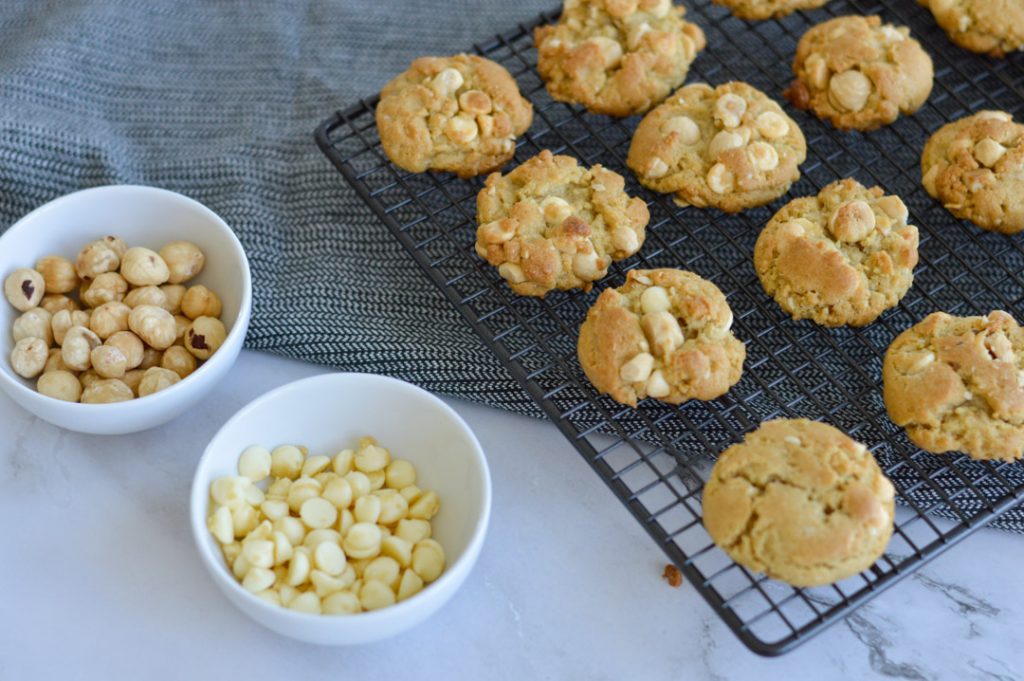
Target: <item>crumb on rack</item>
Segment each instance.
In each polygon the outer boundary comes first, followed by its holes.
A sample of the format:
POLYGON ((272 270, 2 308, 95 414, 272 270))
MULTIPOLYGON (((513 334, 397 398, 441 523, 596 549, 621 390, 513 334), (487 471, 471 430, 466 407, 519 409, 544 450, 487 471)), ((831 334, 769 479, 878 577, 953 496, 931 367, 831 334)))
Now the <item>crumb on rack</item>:
POLYGON ((683 581, 681 573, 675 565, 671 564, 667 564, 664 569, 662 577, 672 588, 679 588, 683 581))

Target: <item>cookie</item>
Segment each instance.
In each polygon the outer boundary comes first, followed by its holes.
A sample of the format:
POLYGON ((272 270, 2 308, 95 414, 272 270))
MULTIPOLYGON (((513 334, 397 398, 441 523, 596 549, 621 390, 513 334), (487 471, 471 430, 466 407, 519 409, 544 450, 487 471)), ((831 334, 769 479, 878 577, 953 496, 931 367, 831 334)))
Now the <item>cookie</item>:
POLYGON ((634 133, 626 162, 644 185, 659 192, 676 194, 675 201, 681 205, 710 206, 732 213, 767 203, 784 194, 799 175, 798 167, 806 157, 805 139, 797 124, 785 114, 778 104, 756 89, 742 82, 732 82, 713 88, 706 84, 694 84, 683 87, 664 103, 645 116, 634 133))
POLYGON ((714 542, 739 564, 800 588, 833 583, 852 576, 870 567, 884 551, 893 532, 895 489, 866 448, 829 424, 800 419, 781 419, 763 423, 743 440, 722 452, 704 488, 702 501, 704 526, 714 542))
POLYGON ((884 399, 890 418, 905 430, 911 441, 926 451, 937 453, 960 451, 975 459, 1013 461, 1024 456, 1024 334, 1016 321, 1006 312, 995 311, 986 316, 957 317, 941 312, 934 313, 898 336, 887 350, 883 365, 884 399))
POLYGON ((882 23, 878 16, 843 16, 814 26, 804 34, 799 42, 793 68, 797 79, 784 94, 797 108, 809 109, 838 128, 868 131, 892 123, 901 114, 913 114, 925 103, 933 87, 933 62, 917 41, 910 37, 908 28, 882 23))
POLYGON ((1012 235, 1024 229, 1024 177, 1021 172, 1024 167, 1024 125, 1014 122, 1010 114, 997 111, 983 111, 941 127, 926 143, 921 159, 923 184, 930 195, 940 201, 956 217, 970 220, 983 229, 1012 235))
POLYGON ((868 189, 851 178, 829 184, 817 196, 794 199, 775 214, 759 235, 754 252, 755 269, 766 292, 796 320, 809 319, 826 326, 863 326, 875 320, 883 311, 896 305, 913 283, 913 269, 918 261, 918 229, 907 224, 908 212, 900 197, 885 194, 879 186, 868 189))
POLYGON ((738 18, 750 20, 760 20, 783 17, 795 11, 818 8, 826 4, 829 0, 713 0, 713 3, 726 7, 738 18))
POLYGON ((516 82, 506 69, 494 62, 480 57, 463 54, 451 57, 424 57, 414 60, 409 69, 384 86, 376 111, 376 121, 382 147, 389 158, 396 165, 411 172, 423 172, 428 170, 449 171, 466 178, 499 169, 513 156, 516 138, 527 130, 532 122, 532 104, 521 96, 516 82))
POLYGON ((517 294, 542 297, 554 289, 590 289, 593 282, 605 276, 610 263, 631 256, 641 248, 650 215, 644 200, 626 195, 624 177, 597 164, 589 169, 578 164, 575 158, 544 150, 506 175, 495 173, 489 176, 477 197, 477 253, 495 267, 517 294))
POLYGON ((940 27, 946 31, 952 41, 963 48, 995 57, 1000 57, 1024 47, 1024 3, 1018 0, 925 0, 921 3, 928 6, 940 27))
POLYGON ((636 407, 637 401, 651 397, 674 405, 691 399, 712 400, 726 393, 740 378, 745 357, 745 345, 730 332, 733 316, 725 297, 716 286, 693 273, 674 269, 630 270, 622 287, 604 290, 590 309, 579 333, 578 355, 582 368, 595 388, 621 403, 636 407))
POLYGON ((592 112, 622 117, 647 111, 682 83, 695 56, 706 45, 703 31, 695 24, 684 21, 684 7, 672 5, 671 0, 565 0, 559 23, 536 28, 534 35, 538 56, 538 69, 552 98, 558 101, 581 104, 592 112))

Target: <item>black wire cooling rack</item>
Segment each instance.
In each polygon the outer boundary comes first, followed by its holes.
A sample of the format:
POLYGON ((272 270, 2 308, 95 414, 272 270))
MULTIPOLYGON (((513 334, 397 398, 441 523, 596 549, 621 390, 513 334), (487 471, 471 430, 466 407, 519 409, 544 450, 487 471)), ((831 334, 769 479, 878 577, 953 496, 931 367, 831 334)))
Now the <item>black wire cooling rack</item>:
POLYGON ((897 334, 936 309, 956 314, 983 314, 998 308, 1024 318, 1024 251, 1020 240, 989 233, 953 218, 920 187, 919 154, 928 135, 943 124, 985 107, 1020 113, 1024 102, 1024 57, 1018 53, 1000 61, 974 56, 952 45, 928 12, 911 0, 834 0, 821 10, 794 14, 780 21, 742 22, 706 0, 693 0, 687 17, 705 29, 709 46, 695 62, 687 82, 745 80, 778 100, 790 80, 796 41, 813 24, 843 14, 874 14, 909 27, 935 59, 935 87, 927 105, 913 116, 870 134, 840 133, 809 115, 791 111, 807 137, 808 158, 788 197, 733 217, 714 210, 675 207, 670 198, 640 188, 624 161, 638 117, 617 120, 551 101, 536 71, 532 28, 558 18, 554 11, 472 47, 475 52, 505 65, 536 108, 533 127, 520 141, 511 168, 545 148, 615 169, 627 178, 627 191, 648 200, 652 216, 643 252, 616 265, 591 293, 557 292, 542 300, 514 296, 494 270, 475 255, 475 197, 483 183, 440 174, 408 174, 389 163, 381 150, 373 116, 376 97, 363 100, 330 118, 317 131, 317 142, 348 181, 509 370, 736 635, 755 652, 771 656, 789 650, 1024 499, 1024 463, 974 462, 963 456, 937 456, 919 451, 887 417, 881 397, 881 364, 886 347, 897 334), (741 568, 714 546, 701 523, 700 490, 716 454, 765 420, 785 415, 828 421, 869 446, 897 488, 900 505, 895 533, 885 555, 867 572, 827 588, 796 589, 741 568), (826 184, 848 176, 902 196, 921 231, 921 258, 913 288, 900 304, 864 329, 826 329, 809 322, 793 322, 765 295, 753 269, 752 252, 759 230, 786 200, 816 193, 826 184), (595 393, 576 361, 577 330, 600 289, 621 284, 628 268, 666 266, 689 269, 715 282, 727 296, 735 316, 734 331, 749 349, 742 380, 724 397, 709 403, 692 401, 675 408, 647 399, 634 411, 595 393))

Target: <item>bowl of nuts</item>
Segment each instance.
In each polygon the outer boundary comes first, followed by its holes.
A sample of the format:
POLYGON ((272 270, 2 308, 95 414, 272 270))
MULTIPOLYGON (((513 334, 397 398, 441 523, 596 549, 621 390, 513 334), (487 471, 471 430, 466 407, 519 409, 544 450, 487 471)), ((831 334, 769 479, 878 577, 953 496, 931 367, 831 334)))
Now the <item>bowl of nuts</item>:
POLYGON ((293 382, 259 397, 234 415, 213 438, 198 464, 191 493, 191 525, 200 556, 219 589, 246 615, 280 634, 307 642, 331 645, 363 644, 394 635, 427 619, 454 595, 473 567, 483 543, 490 515, 491 483, 485 456, 472 431, 452 409, 429 392, 395 379, 367 374, 331 373, 293 382))
POLYGON ((0 386, 14 401, 41 418, 66 429, 87 433, 112 434, 140 431, 165 423, 197 404, 228 372, 242 346, 250 318, 251 284, 247 259, 238 239, 223 220, 202 204, 176 193, 152 187, 115 185, 82 190, 51 201, 23 217, 0 236, 0 273, 4 295, 0 311, 0 386))

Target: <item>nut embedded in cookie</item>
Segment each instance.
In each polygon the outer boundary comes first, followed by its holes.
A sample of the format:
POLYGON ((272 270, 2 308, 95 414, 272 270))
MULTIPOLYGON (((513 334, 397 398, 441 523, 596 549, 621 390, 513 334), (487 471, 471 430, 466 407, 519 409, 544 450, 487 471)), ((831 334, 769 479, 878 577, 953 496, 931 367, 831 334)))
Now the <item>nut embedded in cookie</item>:
POLYGON ((393 163, 410 172, 423 172, 428 170, 449 171, 466 178, 496 170, 513 157, 517 137, 525 132, 532 122, 532 104, 521 96, 515 80, 504 67, 485 58, 463 54, 450 57, 424 57, 414 60, 409 69, 390 81, 383 89, 375 114, 382 147, 393 163))
POLYGON ((851 178, 829 184, 817 196, 794 199, 776 213, 759 235, 754 252, 755 269, 766 292, 796 320, 809 319, 826 326, 861 326, 871 323, 884 311, 896 305, 912 285, 914 268, 918 261, 918 229, 907 223, 908 211, 900 197, 885 194, 879 186, 868 189, 851 178))
POLYGON ((773 18, 780 18, 798 10, 804 10, 817 8, 826 4, 829 0, 713 0, 713 3, 729 8, 732 13, 739 18, 749 20, 761 20, 773 18))
POLYGON ((1024 332, 1011 315, 1002 311, 994 311, 985 316, 957 317, 941 312, 934 313, 899 335, 887 350, 883 365, 884 399, 890 418, 905 430, 911 441, 926 451, 937 453, 960 451, 975 459, 1013 461, 1024 457, 1024 332))
POLYGON ((712 400, 726 393, 740 379, 746 348, 731 332, 733 316, 725 297, 714 284, 690 272, 672 269, 630 270, 623 286, 603 291, 589 311, 579 333, 578 355, 582 368, 595 388, 621 403, 635 407, 639 400, 650 397, 673 404, 680 404, 690 399, 712 400))
POLYGON ((1024 4, 1017 0, 919 0, 931 10, 938 24, 957 45, 974 52, 1000 58, 1010 53, 1024 48, 1024 4))

